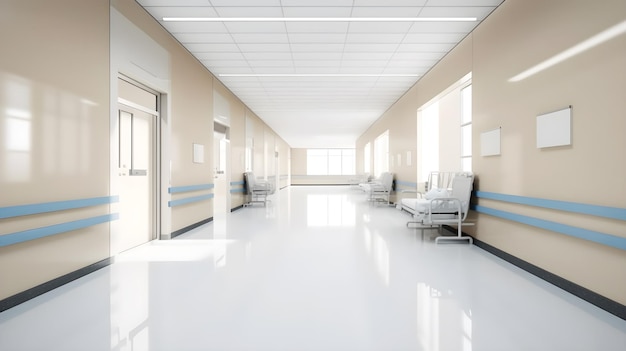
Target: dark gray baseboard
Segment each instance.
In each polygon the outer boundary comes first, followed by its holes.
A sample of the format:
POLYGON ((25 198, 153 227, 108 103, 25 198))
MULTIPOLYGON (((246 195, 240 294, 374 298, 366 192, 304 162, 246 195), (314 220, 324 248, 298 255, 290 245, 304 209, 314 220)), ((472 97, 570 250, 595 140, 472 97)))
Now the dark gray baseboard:
POLYGON ((188 226, 181 229, 175 231, 171 233, 170 239, 173 239, 178 236, 198 227, 205 224, 210 222, 213 221, 213 217, 209 217, 211 218, 208 218, 188 226))
MULTIPOLYGON (((626 306, 566 279, 521 259, 480 240, 473 237, 474 245, 524 270, 564 290, 571 294, 580 298, 620 318, 626 320, 626 306)), ((446 226, 446 228, 456 234, 456 229, 446 226)))
POLYGON ((59 277, 46 282, 4 299, 0 300, 0 312, 7 310, 18 305, 34 298, 57 288, 96 271, 109 265, 113 262, 113 258, 108 258, 92 264, 59 277))

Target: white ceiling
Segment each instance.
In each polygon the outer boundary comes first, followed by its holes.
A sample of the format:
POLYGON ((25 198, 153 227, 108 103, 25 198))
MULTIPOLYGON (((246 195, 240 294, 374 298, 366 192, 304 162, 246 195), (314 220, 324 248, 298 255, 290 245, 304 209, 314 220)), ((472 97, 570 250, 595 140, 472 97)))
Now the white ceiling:
POLYGON ((422 76, 504 0, 137 0, 148 12, 254 112, 293 148, 309 148, 354 147, 355 140, 422 76), (258 17, 388 17, 475 17, 478 21, 386 22, 196 22, 163 21, 163 17, 220 17, 225 18, 258 17), (227 77, 222 74, 291 74, 347 75, 351 76, 281 77, 227 77))

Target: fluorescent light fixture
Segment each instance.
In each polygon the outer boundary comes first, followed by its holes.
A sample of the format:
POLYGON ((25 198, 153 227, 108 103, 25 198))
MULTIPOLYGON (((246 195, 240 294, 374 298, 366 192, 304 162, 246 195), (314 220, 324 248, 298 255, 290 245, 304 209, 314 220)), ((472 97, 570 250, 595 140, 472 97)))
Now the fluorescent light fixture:
POLYGON ((339 77, 419 77, 419 74, 323 74, 297 74, 299 73, 291 74, 230 74, 226 73, 224 74, 218 74, 219 77, 328 77, 332 78, 339 77))
POLYGON ((587 39, 536 65, 528 69, 509 79, 509 82, 517 82, 527 78, 579 54, 626 32, 626 21, 624 21, 599 33, 587 39))
POLYGON ((229 17, 162 17, 163 21, 168 22, 474 22, 478 19, 474 17, 388 17, 229 17))

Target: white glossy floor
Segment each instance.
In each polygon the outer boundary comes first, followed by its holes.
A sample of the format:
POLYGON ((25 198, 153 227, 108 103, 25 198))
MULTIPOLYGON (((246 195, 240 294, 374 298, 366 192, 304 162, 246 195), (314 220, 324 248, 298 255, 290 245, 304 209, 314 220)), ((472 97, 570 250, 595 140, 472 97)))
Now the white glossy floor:
POLYGON ((123 253, 112 265, 0 314, 0 351, 32 350, 165 350, 169 351, 196 350, 504 350, 604 350, 626 350, 626 322, 502 261, 478 248, 462 244, 435 245, 430 234, 406 228, 407 215, 391 207, 375 207, 366 203, 364 194, 346 187, 294 187, 279 191, 267 207, 257 205, 239 210, 171 241, 157 241, 123 253))

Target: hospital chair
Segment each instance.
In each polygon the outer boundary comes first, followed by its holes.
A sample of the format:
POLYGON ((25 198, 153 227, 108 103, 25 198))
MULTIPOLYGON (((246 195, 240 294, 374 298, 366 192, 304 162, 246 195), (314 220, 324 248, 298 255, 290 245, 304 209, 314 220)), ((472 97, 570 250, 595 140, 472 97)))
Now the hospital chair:
POLYGON ((370 180, 370 174, 368 173, 363 173, 365 174, 356 175, 348 180, 349 184, 354 187, 359 187, 360 184, 369 182, 370 180))
POLYGON ((390 202, 390 196, 393 189, 393 173, 387 172, 383 172, 378 178, 368 182, 359 184, 359 187, 365 191, 367 195, 367 200, 373 202, 377 203, 382 202, 386 202, 389 206, 390 202))
POLYGON ((254 203, 261 203, 265 206, 268 201, 267 197, 275 192, 275 188, 272 183, 262 180, 257 180, 253 172, 244 172, 244 177, 246 193, 248 200, 244 205, 247 206, 251 205, 254 203))
POLYGON ((467 240, 470 244, 474 243, 471 237, 462 235, 462 226, 468 226, 474 224, 465 222, 469 209, 471 194, 473 188, 474 174, 467 172, 455 173, 448 187, 443 188, 433 187, 420 197, 414 198, 402 198, 400 202, 400 208, 413 216, 414 220, 407 222, 407 227, 414 228, 432 228, 437 227, 441 228, 444 225, 457 225, 457 236, 440 236, 435 239, 436 243, 443 241, 460 241, 467 240))

